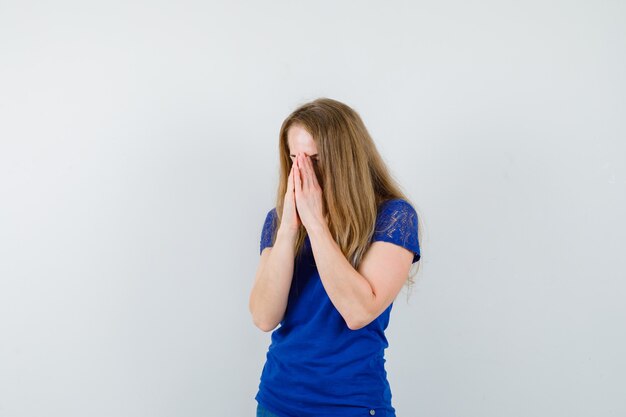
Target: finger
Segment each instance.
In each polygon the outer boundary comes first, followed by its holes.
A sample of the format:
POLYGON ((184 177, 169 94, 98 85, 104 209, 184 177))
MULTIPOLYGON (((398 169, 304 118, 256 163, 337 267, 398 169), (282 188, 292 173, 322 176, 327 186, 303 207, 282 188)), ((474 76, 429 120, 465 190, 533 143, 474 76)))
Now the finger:
POLYGON ((300 155, 300 159, 299 164, 301 175, 302 173, 303 181, 302 179, 303 184, 303 188, 304 190, 308 190, 310 185, 309 186, 309 181, 306 162, 306 158, 304 155, 300 155))
POLYGON ((298 171, 300 174, 300 185, 302 190, 306 190, 307 189, 307 185, 306 170, 305 168, 302 154, 298 154, 298 171))
POLYGON ((312 158, 308 157, 307 158, 307 169, 309 180, 310 186, 314 188, 317 184, 317 182, 313 166, 312 158))
POLYGON ((296 195, 299 195, 301 188, 301 184, 300 171, 297 158, 296 156, 296 160, 294 163, 295 168, 294 171, 294 184, 296 195))
POLYGON ((309 179, 309 183, 311 188, 315 188, 318 186, 317 181, 316 174, 313 165, 313 160, 311 157, 307 157, 307 170, 309 179))

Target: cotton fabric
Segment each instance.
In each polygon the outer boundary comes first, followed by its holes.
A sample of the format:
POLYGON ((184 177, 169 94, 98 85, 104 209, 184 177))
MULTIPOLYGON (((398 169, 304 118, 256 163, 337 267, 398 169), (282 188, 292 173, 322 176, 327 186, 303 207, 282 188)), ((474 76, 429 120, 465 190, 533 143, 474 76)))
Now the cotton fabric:
MULTIPOLYGON (((294 272, 284 319, 272 333, 255 400, 264 408, 280 417, 395 417, 395 409, 392 405, 392 394, 384 365, 385 361, 384 350, 389 346, 384 332, 388 325, 393 303, 373 321, 363 328, 356 330, 350 330, 325 291, 315 264, 310 242, 307 235, 302 253, 294 260, 294 272)), ((372 241, 386 241, 403 247, 413 252, 413 263, 421 258, 418 237, 418 217, 413 207, 404 199, 390 199, 379 205, 372 241)), ((260 253, 267 247, 273 246, 272 233, 277 226, 276 207, 267 212, 260 239, 260 253)))

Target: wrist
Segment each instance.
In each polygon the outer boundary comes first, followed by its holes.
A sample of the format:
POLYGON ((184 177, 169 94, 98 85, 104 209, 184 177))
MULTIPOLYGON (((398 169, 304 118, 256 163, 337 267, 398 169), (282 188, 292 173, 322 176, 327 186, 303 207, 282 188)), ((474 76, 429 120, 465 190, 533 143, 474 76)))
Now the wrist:
POLYGON ((308 227, 307 230, 307 234, 312 238, 329 234, 329 229, 327 224, 323 222, 316 222, 308 227))
POLYGON ((291 240, 295 240, 296 236, 297 238, 298 229, 295 229, 287 227, 280 225, 277 231, 277 238, 280 237, 291 240))

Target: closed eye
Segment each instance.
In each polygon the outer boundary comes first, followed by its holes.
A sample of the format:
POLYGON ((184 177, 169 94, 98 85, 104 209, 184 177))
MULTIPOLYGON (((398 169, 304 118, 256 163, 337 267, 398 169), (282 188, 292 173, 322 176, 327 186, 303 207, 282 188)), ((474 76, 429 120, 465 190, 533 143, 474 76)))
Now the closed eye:
MULTIPOLYGON (((319 161, 318 157, 317 156, 313 156, 312 158, 311 156, 311 160, 316 163, 320 162, 319 161)), ((294 155, 290 155, 290 156, 292 160, 292 163, 295 157, 294 155)))

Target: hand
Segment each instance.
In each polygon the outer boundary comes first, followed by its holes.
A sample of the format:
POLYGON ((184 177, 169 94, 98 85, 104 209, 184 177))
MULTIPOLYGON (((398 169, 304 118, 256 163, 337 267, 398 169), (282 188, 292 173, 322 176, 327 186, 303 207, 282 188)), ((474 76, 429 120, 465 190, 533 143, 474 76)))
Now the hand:
POLYGON ((307 155, 299 154, 296 157, 293 165, 296 166, 294 173, 295 177, 295 200, 298 214, 303 224, 306 229, 320 225, 327 224, 322 193, 322 189, 318 182, 311 158, 307 155))
POLYGON ((281 226, 284 225, 292 232, 297 232, 297 231, 302 223, 298 215, 296 208, 294 175, 296 168, 294 163, 291 168, 287 183, 287 190, 284 197, 283 209, 281 221, 281 226))

